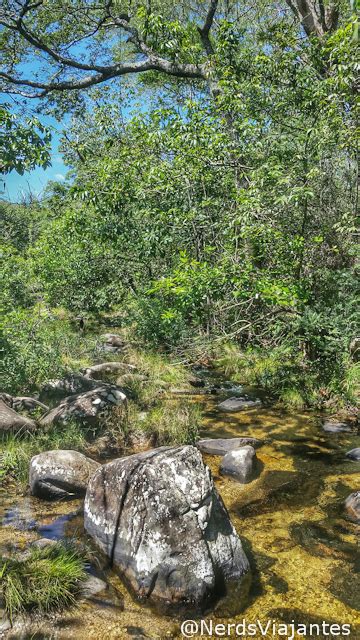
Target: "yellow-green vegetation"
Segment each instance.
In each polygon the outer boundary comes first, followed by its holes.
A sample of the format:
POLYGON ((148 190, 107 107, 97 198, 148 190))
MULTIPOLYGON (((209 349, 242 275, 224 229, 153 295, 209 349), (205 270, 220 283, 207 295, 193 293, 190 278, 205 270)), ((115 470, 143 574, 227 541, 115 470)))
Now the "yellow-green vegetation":
POLYGON ((47 613, 53 610, 59 610, 76 604, 76 597, 80 592, 82 583, 86 577, 84 557, 72 544, 56 543, 43 548, 31 547, 23 557, 1 557, 0 565, 1 590, 6 612, 11 621, 16 614, 27 612, 47 613))
POLYGON ((286 407, 300 410, 308 406, 324 406, 330 399, 339 406, 343 406, 346 402, 355 404, 358 398, 359 382, 359 363, 350 363, 348 358, 344 357, 343 361, 332 374, 326 371, 319 370, 316 366, 312 367, 310 362, 304 356, 299 354, 295 355, 291 346, 282 346, 270 349, 247 349, 241 350, 238 345, 230 342, 223 342, 217 346, 214 358, 215 365, 235 381, 264 389, 273 399, 277 399, 286 407))
POLYGON ((133 425, 136 431, 139 431, 153 438, 157 445, 194 444, 199 434, 199 429, 201 421, 201 412, 199 406, 186 400, 166 399, 151 409, 148 413, 139 420, 139 415, 135 413, 133 425))
POLYGON ((160 401, 173 387, 180 387, 187 384, 190 376, 189 369, 180 364, 173 362, 168 356, 151 351, 144 348, 140 349, 130 348, 127 352, 125 360, 136 367, 136 373, 122 376, 117 380, 118 384, 123 385, 129 392, 130 397, 141 407, 145 408, 153 405, 160 401))

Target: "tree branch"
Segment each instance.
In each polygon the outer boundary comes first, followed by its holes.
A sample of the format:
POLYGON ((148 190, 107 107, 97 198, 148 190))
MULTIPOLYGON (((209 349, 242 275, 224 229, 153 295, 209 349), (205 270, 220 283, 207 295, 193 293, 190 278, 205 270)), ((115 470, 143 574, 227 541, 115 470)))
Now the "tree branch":
POLYGON ((199 27, 198 29, 204 48, 208 55, 212 55, 214 52, 212 44, 209 37, 210 33, 213 23, 218 4, 218 0, 210 0, 210 4, 208 10, 203 27, 199 27))
MULTIPOLYGON (((75 78, 59 80, 50 79, 42 82, 35 79, 18 77, 15 73, 1 70, 0 75, 4 82, 2 90, 32 97, 41 97, 53 91, 76 90, 81 90, 124 75, 135 73, 140 73, 152 70, 176 77, 185 78, 202 79, 206 78, 205 65, 170 61, 160 56, 148 46, 136 28, 130 24, 130 18, 126 15, 112 16, 111 11, 111 1, 105 5, 105 12, 89 35, 93 35, 102 27, 118 27, 130 34, 129 41, 134 44, 139 54, 147 59, 107 65, 93 64, 82 62, 61 53, 50 46, 40 37, 32 32, 24 23, 23 18, 30 10, 42 5, 42 0, 30 5, 30 0, 26 0, 18 16, 9 16, 4 13, 0 14, 0 25, 18 34, 35 49, 44 53, 60 65, 59 72, 68 69, 75 69, 80 72, 85 71, 91 73, 84 76, 79 76, 75 78), (25 93, 13 87, 31 88, 36 90, 33 94, 25 93)), ((204 26, 204 36, 208 37, 218 0, 212 0, 211 4, 204 26)))
POLYGON ((338 11, 334 4, 326 8, 325 8, 323 0, 318 0, 318 8, 316 0, 286 0, 287 4, 298 19, 300 20, 305 31, 308 36, 315 35, 320 38, 325 35, 325 33, 333 30, 336 28, 338 19, 338 11))

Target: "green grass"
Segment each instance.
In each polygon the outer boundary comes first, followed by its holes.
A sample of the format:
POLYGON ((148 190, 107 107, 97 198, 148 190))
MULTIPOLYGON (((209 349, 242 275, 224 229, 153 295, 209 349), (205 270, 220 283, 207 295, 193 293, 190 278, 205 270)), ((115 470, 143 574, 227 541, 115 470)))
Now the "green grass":
POLYGON ((76 549, 62 543, 58 543, 41 549, 32 547, 24 559, 1 557, 0 562, 0 572, 2 596, 6 612, 12 622, 14 615, 29 611, 47 613, 53 610, 59 610, 76 604, 76 596, 80 593, 82 583, 86 577, 84 558, 76 549))
POLYGON ((184 400, 167 400, 152 408, 149 412, 144 420, 138 421, 134 417, 132 428, 154 437, 155 437, 156 446, 169 445, 194 444, 198 436, 201 419, 201 412, 199 406, 184 400))

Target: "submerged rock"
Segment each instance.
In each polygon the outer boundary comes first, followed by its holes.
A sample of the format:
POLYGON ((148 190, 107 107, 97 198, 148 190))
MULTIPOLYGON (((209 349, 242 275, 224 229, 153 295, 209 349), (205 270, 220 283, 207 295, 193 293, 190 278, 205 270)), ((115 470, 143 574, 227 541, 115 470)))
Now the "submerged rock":
POLYGON ((49 499, 60 498, 85 494, 90 479, 95 472, 101 465, 78 452, 70 450, 54 450, 41 453, 33 457, 30 462, 29 482, 31 494, 41 498, 49 499))
MULTIPOLYGON (((86 495, 84 510, 85 529, 120 571, 137 596, 166 609, 181 605, 201 610, 229 593, 238 611, 243 606, 249 587, 249 564, 239 539, 220 496, 217 492, 209 469, 204 465, 200 452, 191 445, 173 448, 163 447, 110 462, 96 471, 90 482, 86 495)), ((226 599, 223 607, 227 607, 230 600, 226 599)))
POLYGON ((347 423, 337 422, 328 421, 323 424, 323 430, 327 432, 332 433, 351 432, 352 430, 351 428, 347 423))
POLYGON ((81 592, 82 598, 89 599, 108 589, 108 586, 106 582, 98 577, 93 575, 89 575, 85 582, 83 584, 81 592))
POLYGON ((234 397, 229 398, 219 404, 218 407, 221 411, 230 412, 236 412, 260 407, 263 405, 259 399, 251 399, 244 397, 234 397))
POLYGON ((356 491, 348 496, 345 502, 345 510, 349 519, 356 523, 360 524, 360 491, 356 491))
POLYGON ((230 451, 232 451, 248 445, 255 448, 259 447, 263 444, 262 441, 255 438, 247 437, 236 437, 234 438, 221 438, 205 439, 199 440, 196 444, 197 447, 201 452, 212 455, 219 455, 223 456, 230 451))
POLYGON ((220 472, 225 475, 229 475, 243 484, 250 482, 254 475, 256 460, 256 454, 254 448, 251 446, 246 446, 228 452, 222 460, 220 467, 220 472))
POLYGON ((85 393, 71 396, 65 399, 57 406, 44 415, 40 420, 40 424, 44 426, 49 426, 54 424, 67 422, 72 419, 91 424, 96 424, 99 416, 105 413, 109 413, 114 407, 126 404, 126 396, 116 386, 108 385, 101 385, 85 393))
POLYGON ((353 461, 360 461, 360 447, 358 447, 351 450, 346 453, 346 457, 353 461))
POLYGON ((6 404, 4 400, 0 399, 0 433, 9 433, 20 434, 28 432, 32 432, 36 430, 36 423, 32 419, 23 416, 19 414, 6 404))

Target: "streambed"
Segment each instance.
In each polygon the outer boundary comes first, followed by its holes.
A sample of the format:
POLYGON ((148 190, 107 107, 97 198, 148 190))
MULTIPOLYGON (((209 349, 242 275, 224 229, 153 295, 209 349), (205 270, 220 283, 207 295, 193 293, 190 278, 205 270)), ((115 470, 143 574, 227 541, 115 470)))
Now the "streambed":
MULTIPOLYGON (((263 468, 259 478, 245 486, 219 475, 220 456, 205 456, 206 463, 210 466, 218 488, 251 561, 253 573, 253 581, 248 607, 232 623, 246 618, 248 622, 273 620, 279 622, 308 624, 313 623, 352 624, 351 640, 360 639, 360 578, 359 527, 344 517, 343 503, 348 494, 360 488, 360 463, 348 460, 345 456, 346 451, 360 445, 360 438, 354 433, 333 434, 324 432, 316 415, 310 412, 297 413, 271 408, 260 408, 230 414, 218 411, 217 404, 232 393, 223 390, 217 396, 198 394, 195 399, 203 404, 204 412, 201 437, 251 436, 267 441, 256 453, 263 468)), ((107 582, 107 589, 80 603, 78 608, 46 620, 34 621, 27 633, 36 635, 20 635, 18 630, 8 632, 6 638, 26 637, 70 639, 171 638, 181 637, 179 620, 157 614, 149 608, 134 601, 114 572, 110 571, 93 546, 93 553, 89 571, 107 582)), ((2 548, 24 548, 38 536, 59 539, 75 537, 92 546, 83 529, 82 500, 49 503, 27 496, 20 496, 7 487, 1 496, 0 515, 2 522, 0 541, 2 548)))

